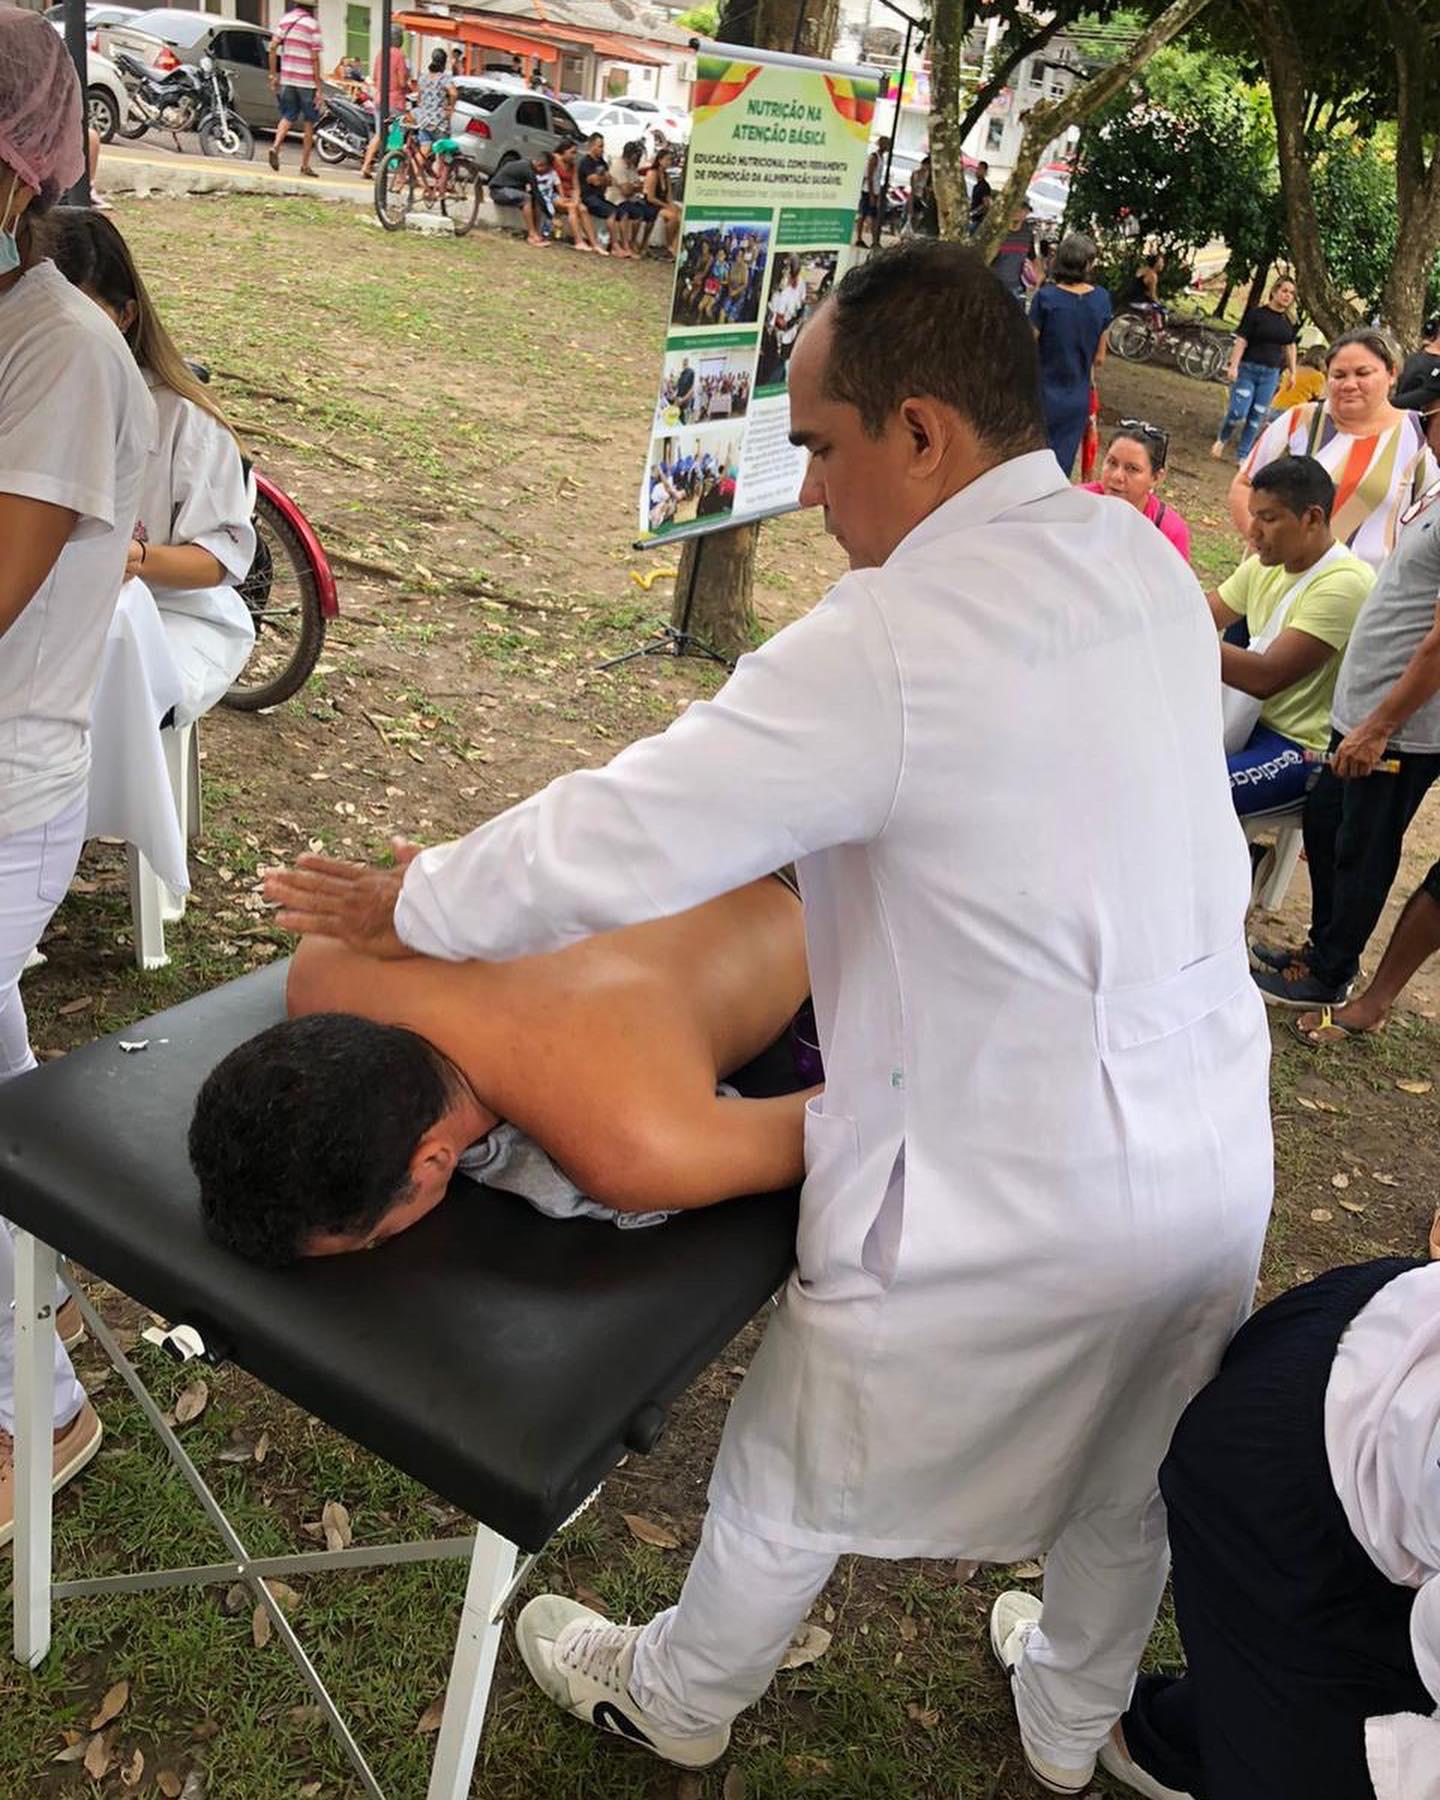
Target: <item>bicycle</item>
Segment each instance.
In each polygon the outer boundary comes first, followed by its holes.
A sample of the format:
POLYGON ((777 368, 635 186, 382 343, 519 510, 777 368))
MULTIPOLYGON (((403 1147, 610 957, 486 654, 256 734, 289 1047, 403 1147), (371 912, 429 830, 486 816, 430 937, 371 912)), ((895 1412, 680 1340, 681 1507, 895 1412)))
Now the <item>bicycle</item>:
POLYGON ((1108 341, 1111 349, 1125 360, 1141 362, 1150 360, 1158 354, 1168 355, 1182 372, 1197 380, 1210 381, 1218 378, 1226 363, 1228 350, 1226 341, 1199 319, 1168 319, 1161 323, 1143 313, 1132 310, 1118 315, 1109 328, 1108 341))
POLYGON ((431 148, 429 159, 419 145, 414 123, 400 118, 392 123, 386 148, 376 165, 374 203, 379 223, 390 232, 403 229, 408 212, 415 210, 417 195, 451 221, 455 236, 465 236, 477 221, 482 185, 475 164, 462 153, 456 140, 448 137, 437 140, 431 148))

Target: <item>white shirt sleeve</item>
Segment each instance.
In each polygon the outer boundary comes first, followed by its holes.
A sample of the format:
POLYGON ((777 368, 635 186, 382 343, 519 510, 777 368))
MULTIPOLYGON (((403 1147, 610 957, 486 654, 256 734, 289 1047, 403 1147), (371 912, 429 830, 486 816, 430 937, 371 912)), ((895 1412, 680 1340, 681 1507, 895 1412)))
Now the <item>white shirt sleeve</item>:
POLYGON ((171 477, 173 510, 168 539, 171 544, 198 546, 217 558, 231 583, 240 583, 248 573, 256 548, 248 489, 239 448, 228 430, 192 402, 185 402, 173 450, 171 477))
MULTIPOLYGON (((79 517, 74 536, 113 528, 130 531, 135 521, 117 519, 117 444, 137 436, 126 421, 127 404, 133 406, 115 357, 93 334, 67 329, 46 340, 35 333, 25 356, 12 358, 0 406, 0 490, 73 510, 79 517), (84 431, 67 430, 67 422, 85 420, 84 431)), ((152 412, 141 443, 153 442, 154 424, 152 412)))
POLYGON ((816 850, 873 839, 886 823, 901 775, 903 724, 899 673, 869 576, 847 576, 815 610, 745 658, 714 701, 692 705, 665 733, 630 746, 602 770, 573 772, 457 842, 427 850, 409 866, 396 912, 396 930, 407 945, 432 957, 502 959, 556 949, 583 936, 687 909, 816 850))
POLYGON ((1366 1723, 1366 1748, 1368 1765, 1377 1800, 1440 1800, 1440 1719, 1412 1714, 1394 1714, 1369 1719, 1366 1723))

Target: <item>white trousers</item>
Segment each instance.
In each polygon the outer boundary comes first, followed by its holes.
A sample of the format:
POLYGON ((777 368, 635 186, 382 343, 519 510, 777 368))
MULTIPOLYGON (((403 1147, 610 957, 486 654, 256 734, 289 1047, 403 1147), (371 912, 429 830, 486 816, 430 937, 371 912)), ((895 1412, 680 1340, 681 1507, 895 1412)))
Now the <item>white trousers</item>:
MULTIPOLYGON (((84 794, 54 819, 41 826, 0 839, 0 1082, 35 1068, 19 986, 21 971, 73 878, 84 839, 86 800, 84 794)), ((14 1253, 10 1229, 0 1227, 0 1429, 14 1433, 14 1253)), ((74 1418, 85 1398, 68 1356, 56 1338, 53 1420, 57 1429, 74 1418)), ((57 1304, 64 1298, 64 1286, 57 1286, 57 1304)))
MULTIPOLYGON (((1128 1703, 1139 1661, 1156 1617, 1168 1565, 1162 1507, 1157 1492, 1139 1504, 1090 1509, 1069 1520, 1047 1557, 1043 1619, 1016 1674, 1015 1704, 1033 1752, 1061 1767, 1084 1769, 1128 1703)), ((729 1721, 766 1691, 790 1641, 835 1567, 838 1556, 776 1543, 711 1509, 677 1606, 652 1619, 637 1640, 629 1686, 633 1699, 665 1729, 678 1736, 697 1736, 729 1721)))

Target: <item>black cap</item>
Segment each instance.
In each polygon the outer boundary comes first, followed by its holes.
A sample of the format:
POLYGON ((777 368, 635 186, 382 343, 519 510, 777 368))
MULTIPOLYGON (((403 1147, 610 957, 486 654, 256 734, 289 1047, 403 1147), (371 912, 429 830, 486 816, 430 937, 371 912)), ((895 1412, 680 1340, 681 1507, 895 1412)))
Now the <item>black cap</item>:
POLYGON ((1440 404, 1440 355, 1427 351, 1420 351, 1406 358, 1392 394, 1393 404, 1401 410, 1425 412, 1440 404))

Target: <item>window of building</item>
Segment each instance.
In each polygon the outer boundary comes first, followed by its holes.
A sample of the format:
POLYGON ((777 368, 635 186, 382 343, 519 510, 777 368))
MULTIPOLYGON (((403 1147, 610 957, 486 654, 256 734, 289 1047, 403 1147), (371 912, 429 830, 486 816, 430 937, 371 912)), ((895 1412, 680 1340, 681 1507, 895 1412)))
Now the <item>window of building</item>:
POLYGON ((988 120, 986 135, 986 150, 993 152, 998 151, 1001 147, 1004 135, 1004 121, 993 117, 988 120))
POLYGON ((347 59, 354 59, 368 70, 370 62, 370 34, 371 14, 369 5, 347 4, 345 14, 345 52, 347 59))

